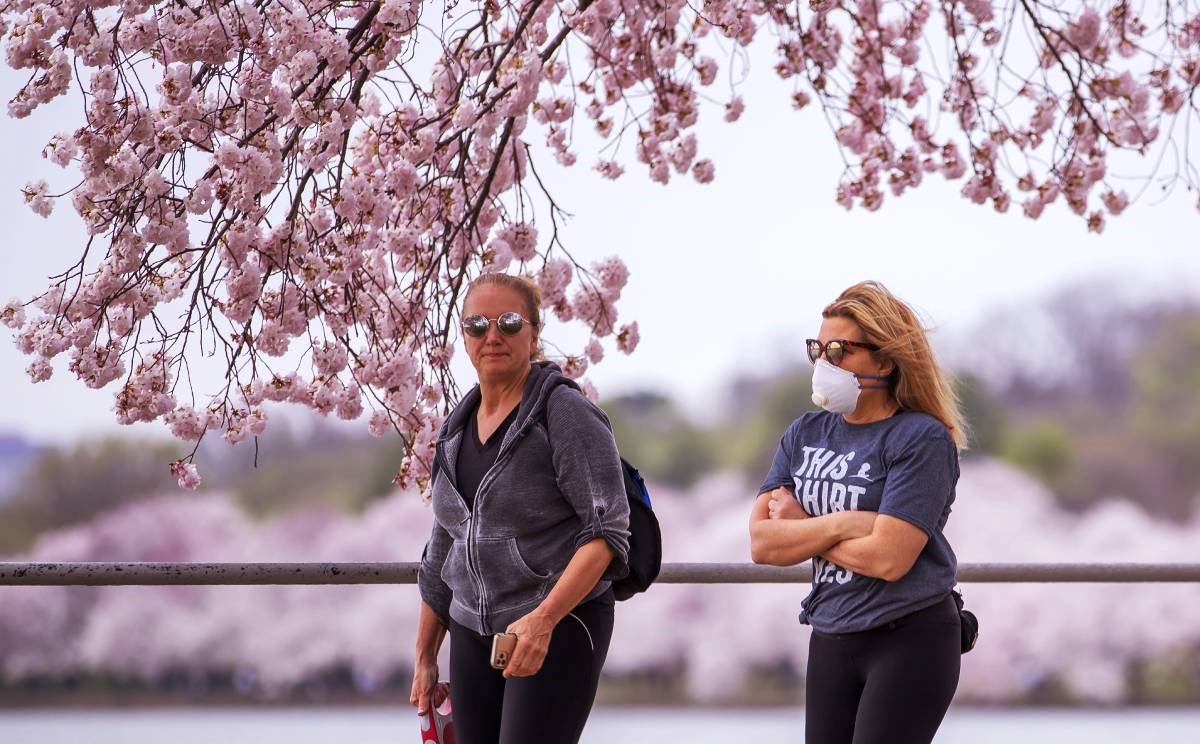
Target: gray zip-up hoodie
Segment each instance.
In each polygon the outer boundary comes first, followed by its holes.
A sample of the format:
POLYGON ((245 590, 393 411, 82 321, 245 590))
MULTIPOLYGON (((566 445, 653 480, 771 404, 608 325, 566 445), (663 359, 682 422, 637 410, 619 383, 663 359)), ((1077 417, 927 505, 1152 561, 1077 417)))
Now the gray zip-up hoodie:
POLYGON ((614 551, 613 562, 585 600, 599 595, 628 572, 628 505, 619 457, 608 419, 552 362, 533 363, 515 419, 500 444, 495 463, 483 477, 471 511, 457 489, 455 466, 467 419, 481 399, 478 385, 468 392, 443 425, 435 456, 432 502, 435 522, 421 562, 418 579, 422 598, 447 626, 449 617, 483 636, 504 631, 509 624, 534 609, 556 584, 578 547, 591 540, 602 537, 614 551))

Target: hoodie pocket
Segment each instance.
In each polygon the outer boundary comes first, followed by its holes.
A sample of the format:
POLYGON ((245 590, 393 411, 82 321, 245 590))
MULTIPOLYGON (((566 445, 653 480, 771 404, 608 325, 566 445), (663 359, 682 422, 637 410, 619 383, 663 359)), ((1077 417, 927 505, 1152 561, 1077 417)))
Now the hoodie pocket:
POLYGON ((511 537, 480 540, 476 543, 489 610, 500 611, 539 600, 544 596, 550 575, 541 575, 531 569, 520 554, 516 539, 511 537))

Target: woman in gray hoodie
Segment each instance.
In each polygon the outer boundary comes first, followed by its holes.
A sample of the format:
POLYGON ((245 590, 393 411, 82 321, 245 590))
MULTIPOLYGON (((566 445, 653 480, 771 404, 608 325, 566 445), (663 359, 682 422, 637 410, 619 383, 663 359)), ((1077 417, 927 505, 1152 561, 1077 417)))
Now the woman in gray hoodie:
POLYGON ((421 603, 411 701, 422 713, 442 701, 436 657, 444 635, 450 633, 450 668, 456 735, 460 744, 544 742, 548 744, 577 742, 589 714, 613 629, 614 601, 610 583, 628 572, 628 507, 619 457, 608 420, 553 363, 539 361, 540 291, 531 281, 503 274, 478 276, 467 291, 462 314, 463 341, 479 379, 446 420, 439 438, 433 472, 433 529, 418 571, 421 603), (490 665, 493 634, 515 634, 517 644, 502 672, 490 665))

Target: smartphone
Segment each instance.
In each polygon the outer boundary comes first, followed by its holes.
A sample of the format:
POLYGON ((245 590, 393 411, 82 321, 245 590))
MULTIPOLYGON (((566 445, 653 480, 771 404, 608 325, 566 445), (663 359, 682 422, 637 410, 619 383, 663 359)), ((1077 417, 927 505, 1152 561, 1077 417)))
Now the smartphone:
POLYGON ((517 636, 509 633, 500 633, 493 636, 493 640, 491 656, 491 666, 496 669, 504 669, 506 666, 517 643, 517 636))

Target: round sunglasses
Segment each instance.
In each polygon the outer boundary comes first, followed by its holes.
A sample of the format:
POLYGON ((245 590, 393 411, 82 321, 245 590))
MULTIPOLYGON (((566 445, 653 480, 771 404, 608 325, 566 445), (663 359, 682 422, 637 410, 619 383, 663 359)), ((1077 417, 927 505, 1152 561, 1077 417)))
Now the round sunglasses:
POLYGON ((817 339, 806 339, 807 351, 810 361, 815 364, 823 353, 831 364, 839 366, 845 355, 850 352, 850 347, 859 347, 878 352, 879 348, 876 344, 840 339, 833 339, 824 343, 817 339))
POLYGON ((468 316, 462 320, 461 325, 464 333, 474 338, 482 338, 487 334, 493 319, 500 333, 506 336, 514 336, 520 333, 527 321, 523 316, 515 312, 504 312, 498 318, 492 319, 480 314, 468 316))

